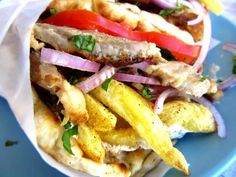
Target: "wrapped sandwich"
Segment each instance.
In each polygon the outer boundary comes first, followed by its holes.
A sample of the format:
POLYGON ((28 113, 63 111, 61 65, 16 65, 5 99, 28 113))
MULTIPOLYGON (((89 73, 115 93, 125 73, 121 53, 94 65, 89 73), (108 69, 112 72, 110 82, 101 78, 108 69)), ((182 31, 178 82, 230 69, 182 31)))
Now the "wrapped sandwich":
POLYGON ((217 131, 217 125, 213 114, 209 108, 200 101, 203 95, 216 95, 219 91, 215 82, 201 75, 202 65, 209 47, 210 35, 209 31, 210 23, 207 11, 198 1, 183 1, 159 3, 156 7, 153 2, 139 1, 85 0, 53 0, 33 28, 31 36, 30 63, 30 75, 32 83, 37 142, 41 149, 60 162, 74 169, 96 176, 110 176, 115 177, 142 176, 158 165, 161 177, 171 166, 186 174, 190 174, 189 165, 183 154, 174 145, 176 139, 180 139, 187 133, 211 133, 217 131))

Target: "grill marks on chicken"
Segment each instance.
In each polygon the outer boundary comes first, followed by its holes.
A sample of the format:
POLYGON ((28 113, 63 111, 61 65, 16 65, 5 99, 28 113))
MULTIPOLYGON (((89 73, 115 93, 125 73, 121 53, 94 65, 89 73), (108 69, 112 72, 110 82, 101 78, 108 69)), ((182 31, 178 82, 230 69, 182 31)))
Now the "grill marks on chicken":
POLYGON ((152 65, 147 68, 147 73, 158 78, 161 82, 162 87, 163 86, 171 86, 175 88, 184 93, 198 97, 200 97, 204 94, 208 93, 212 90, 211 86, 212 86, 211 82, 207 79, 203 80, 201 75, 195 71, 193 67, 184 63, 175 61, 171 61, 164 63, 160 63, 156 65, 152 65))
POLYGON ((86 109, 86 105, 84 96, 81 90, 78 88, 69 84, 57 70, 57 68, 53 65, 42 63, 40 61, 40 57, 39 53, 33 52, 32 52, 30 56, 30 62, 31 66, 30 70, 31 76, 31 80, 40 86, 47 90, 52 94, 58 96, 60 101, 63 104, 65 111, 64 117, 69 117, 71 121, 75 124, 86 122, 88 119, 88 114, 86 109))
POLYGON ((161 62, 165 60, 161 57, 160 50, 154 43, 143 42, 139 42, 130 40, 124 38, 116 37, 94 31, 88 31, 73 29, 74 28, 62 27, 45 24, 41 24, 37 23, 34 28, 34 32, 35 38, 53 46, 55 49, 70 53, 75 53, 90 60, 98 62, 104 64, 111 64, 115 66, 123 66, 131 64, 140 62, 148 59, 161 62), (68 40, 70 38, 75 35, 81 35, 92 36, 96 40, 96 44, 92 52, 85 51, 78 48, 74 44, 74 43, 68 40))

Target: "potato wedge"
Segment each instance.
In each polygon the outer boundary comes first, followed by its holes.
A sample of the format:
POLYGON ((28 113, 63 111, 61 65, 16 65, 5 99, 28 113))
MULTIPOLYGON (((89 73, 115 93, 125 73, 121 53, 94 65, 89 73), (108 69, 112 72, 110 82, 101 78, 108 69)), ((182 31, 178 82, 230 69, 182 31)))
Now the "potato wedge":
MULTIPOLYGON (((97 132, 104 143, 105 142, 106 142, 112 145, 123 146, 127 146, 133 148, 137 148, 150 149, 150 146, 146 143, 144 139, 141 138, 133 128, 129 127, 130 128, 124 128, 114 129, 108 132, 97 132)), ((191 131, 184 132, 185 130, 182 126, 170 127, 173 125, 169 125, 171 126, 167 127, 167 131, 169 135, 172 140, 183 137, 185 133, 189 132, 191 131)))
POLYGON ((126 120, 136 131, 151 147, 166 163, 184 172, 184 173, 189 174, 188 165, 184 157, 181 152, 174 148, 172 144, 169 136, 163 124, 159 118, 148 105, 146 100, 140 95, 132 89, 124 84, 118 81, 112 80, 109 85, 107 92, 100 87, 99 87, 91 91, 90 93, 101 102, 126 120))
POLYGON ((178 100, 174 101, 171 101, 166 103, 164 106, 163 112, 159 115, 160 119, 169 127, 172 125, 177 124, 181 125, 183 127, 188 130, 192 132, 200 132, 204 133, 213 132, 217 129, 216 124, 214 118, 212 114, 208 108, 202 105, 196 103, 178 100))
POLYGON ((146 143, 140 137, 133 129, 134 128, 126 128, 128 129, 123 128, 121 129, 115 129, 108 132, 98 132, 99 136, 101 137, 102 141, 106 142, 112 145, 118 145, 127 146, 135 148, 139 147, 140 145, 146 143))
POLYGON ((97 162, 103 163, 105 156, 105 151, 103 147, 101 139, 94 129, 91 128, 84 124, 80 124, 78 128, 77 142, 84 153, 91 159, 97 162))
POLYGON ((86 124, 90 127, 97 131, 109 131, 115 128, 117 120, 116 116, 113 114, 99 102, 89 94, 85 94, 86 105, 89 116, 89 119, 86 124))

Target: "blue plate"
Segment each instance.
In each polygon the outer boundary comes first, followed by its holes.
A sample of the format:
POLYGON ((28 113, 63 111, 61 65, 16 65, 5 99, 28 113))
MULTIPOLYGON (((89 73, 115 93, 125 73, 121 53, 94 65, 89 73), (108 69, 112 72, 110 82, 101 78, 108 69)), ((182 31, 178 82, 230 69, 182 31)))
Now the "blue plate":
MULTIPOLYGON (((188 135, 178 142, 177 146, 183 153, 190 164, 191 177, 208 177, 219 176, 236 158, 236 127, 235 129, 236 121, 236 106, 235 108, 236 89, 235 88, 225 92, 224 98, 216 106, 225 119, 227 128, 227 137, 224 139, 220 139, 216 134, 202 135, 188 135)), ((50 177, 54 176, 61 177, 65 177, 65 176, 45 163, 40 157, 19 126, 5 99, 0 98, 0 176, 9 177, 17 176, 20 177, 27 176, 42 177, 50 177), (18 141, 18 144, 10 147, 5 147, 4 143, 7 140, 14 140, 18 141)), ((232 63, 231 59, 232 55, 223 51, 222 50, 222 44, 211 50, 209 54, 208 53, 207 61, 205 65, 206 72, 213 62, 214 63, 220 65, 221 69, 218 75, 225 77, 230 75, 232 70, 232 63)), ((213 37, 223 42, 232 42, 236 43, 235 33, 236 27, 221 17, 218 17, 211 15, 213 26, 213 37)), ((183 177, 184 175, 176 170, 172 169, 166 175, 166 177, 183 177)))

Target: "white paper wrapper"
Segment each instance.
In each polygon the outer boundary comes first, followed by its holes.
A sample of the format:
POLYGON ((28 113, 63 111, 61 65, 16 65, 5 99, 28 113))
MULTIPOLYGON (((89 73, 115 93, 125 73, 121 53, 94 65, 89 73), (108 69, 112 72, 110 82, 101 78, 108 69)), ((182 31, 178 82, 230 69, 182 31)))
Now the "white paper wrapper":
MULTIPOLYGON (((33 25, 47 6, 51 0, 2 0, 0 3, 0 57, 1 55, 0 64, 0 95, 7 99, 12 110, 15 115, 18 122, 28 137, 43 159, 51 166, 57 169, 68 176, 72 176, 89 177, 89 175, 84 174, 60 164, 44 152, 37 146, 35 134, 33 112, 33 107, 29 71, 29 54, 30 32, 33 25)), ((234 15, 231 19, 236 19, 234 15)), ((231 7, 230 9, 236 9, 231 7)), ((224 13, 228 15, 230 13, 224 13)))

